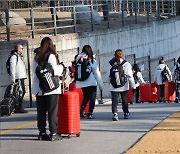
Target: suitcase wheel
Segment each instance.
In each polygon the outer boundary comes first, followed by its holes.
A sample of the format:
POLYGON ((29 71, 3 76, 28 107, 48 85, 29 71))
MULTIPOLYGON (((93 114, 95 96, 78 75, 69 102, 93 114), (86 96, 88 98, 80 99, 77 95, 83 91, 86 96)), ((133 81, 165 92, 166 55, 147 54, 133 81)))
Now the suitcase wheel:
POLYGON ((69 140, 71 138, 71 134, 68 134, 67 138, 68 137, 69 140))
POLYGON ((79 133, 75 135, 77 136, 75 137, 80 137, 80 133, 79 133))

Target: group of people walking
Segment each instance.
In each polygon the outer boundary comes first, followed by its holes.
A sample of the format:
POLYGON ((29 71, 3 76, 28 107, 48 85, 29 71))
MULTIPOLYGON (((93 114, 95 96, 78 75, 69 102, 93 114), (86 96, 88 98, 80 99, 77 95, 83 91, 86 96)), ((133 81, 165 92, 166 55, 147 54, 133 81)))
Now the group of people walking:
MULTIPOLYGON (((60 62, 59 58, 52 40, 48 36, 42 39, 40 46, 34 50, 35 55, 33 63, 33 78, 32 93, 36 96, 37 110, 37 124, 39 132, 38 140, 48 140, 53 141, 62 139, 63 138, 56 133, 57 127, 58 98, 61 93, 62 95, 62 80, 60 80, 62 76, 63 71, 63 67, 60 62), (50 135, 46 131, 46 113, 48 113, 48 119, 50 135), (43 87, 43 85, 49 84, 49 87, 43 87), (46 78, 41 78, 41 72, 44 73, 42 76, 46 78), (45 81, 48 83, 41 83, 45 81), (50 66, 46 64, 50 64, 50 66)), ((128 103, 128 91, 131 85, 134 94, 136 103, 140 103, 139 96, 139 88, 140 84, 145 83, 138 65, 134 64, 132 68, 131 64, 127 61, 126 61, 124 52, 120 49, 118 49, 114 52, 114 56, 109 60, 107 70, 107 80, 109 84, 109 89, 111 94, 112 106, 112 121, 118 121, 118 110, 117 108, 120 98, 122 103, 122 108, 124 116, 124 119, 129 119, 130 113, 128 103)), ((80 54, 76 55, 73 64, 74 72, 70 75, 75 79, 72 81, 76 82, 76 87, 82 89, 83 95, 83 100, 80 109, 80 117, 85 119, 84 110, 88 102, 90 102, 89 113, 87 116, 88 119, 93 119, 94 117, 93 113, 95 105, 96 96, 97 90, 97 85, 102 92, 104 89, 104 85, 98 65, 94 54, 90 45, 86 45, 82 48, 82 52, 80 54), (86 72, 81 72, 84 70, 86 72)), ((12 82, 16 82, 20 80, 22 84, 22 87, 24 87, 24 80, 26 77, 25 71, 25 67, 20 66, 23 62, 21 61, 22 49, 23 49, 22 45, 16 45, 16 51, 19 57, 20 57, 17 63, 16 68, 12 68, 12 82)), ((170 76, 170 80, 172 80, 172 76, 170 71, 168 67, 162 59, 161 59, 157 68, 155 72, 155 76, 154 80, 160 87, 160 101, 163 101, 164 93, 164 84, 161 78, 161 74, 162 70, 166 67, 168 72, 170 76)), ((176 102, 179 102, 180 81, 176 81, 177 89, 176 102)), ((16 112, 26 113, 22 106, 23 96, 20 102, 19 108, 16 112)), ((174 71, 180 68, 180 57, 179 57, 175 66, 174 71)), ((15 55, 12 60, 12 65, 17 62, 15 55)), ((25 87, 24 90, 25 95, 25 87)))
POLYGON ((169 68, 163 59, 161 59, 159 60, 159 64, 156 69, 155 72, 154 78, 154 82, 158 84, 159 85, 160 93, 160 98, 159 102, 165 102, 165 82, 170 81, 172 81, 174 79, 176 90, 176 97, 175 102, 178 103, 180 99, 179 96, 180 86, 179 88, 180 80, 180 56, 177 60, 177 61, 174 67, 172 73, 169 68))

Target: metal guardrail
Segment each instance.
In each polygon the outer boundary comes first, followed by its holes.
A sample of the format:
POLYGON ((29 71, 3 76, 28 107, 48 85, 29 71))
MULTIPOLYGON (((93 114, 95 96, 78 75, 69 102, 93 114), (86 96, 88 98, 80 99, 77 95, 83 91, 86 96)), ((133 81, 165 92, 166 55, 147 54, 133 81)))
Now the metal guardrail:
POLYGON ((136 1, 128 0, 130 1, 121 1, 115 0, 113 1, 105 1, 100 4, 96 4, 94 0, 90 5, 85 5, 91 9, 88 11, 83 11, 77 12, 75 8, 79 6, 71 5, 76 3, 69 3, 69 6, 40 7, 36 7, 16 9, 0 9, 0 12, 5 11, 5 26, 0 26, 1 29, 0 32, 1 37, 0 40, 4 41, 5 40, 9 41, 13 39, 24 37, 29 37, 34 38, 38 35, 54 35, 68 33, 76 33, 86 31, 92 31, 100 29, 105 29, 128 25, 131 24, 135 24, 148 22, 170 18, 176 16, 176 4, 174 0, 163 0, 163 2, 157 1, 150 1, 146 2, 136 1), (11 11, 22 14, 24 11, 28 16, 25 17, 26 22, 26 26, 19 25, 18 29, 16 24, 16 26, 11 26, 9 22, 11 18, 11 11), (86 18, 77 18, 77 14, 88 14, 89 12, 90 16, 89 23, 85 24, 78 24, 76 20, 85 19, 86 18), (101 19, 101 23, 97 24, 94 23, 95 19, 93 15, 95 9, 100 15, 101 19), (62 14, 65 13, 69 15, 63 17, 62 14), (42 15, 42 18, 39 18, 38 15, 42 15))

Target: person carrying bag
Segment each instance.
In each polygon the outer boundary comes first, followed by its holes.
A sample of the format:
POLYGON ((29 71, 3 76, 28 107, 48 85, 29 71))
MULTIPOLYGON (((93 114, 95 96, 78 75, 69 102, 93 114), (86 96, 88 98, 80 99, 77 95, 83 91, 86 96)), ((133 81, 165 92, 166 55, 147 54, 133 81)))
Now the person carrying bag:
POLYGON ((59 94, 61 94, 61 84, 59 78, 61 75, 63 71, 63 66, 59 64, 58 54, 56 53, 55 48, 52 41, 49 37, 44 37, 41 42, 41 46, 34 51, 36 55, 34 59, 33 73, 34 75, 32 90, 32 93, 36 96, 37 110, 37 124, 39 132, 38 140, 48 140, 53 141, 62 139, 62 137, 57 134, 57 120, 58 104, 59 94), (49 128, 50 134, 47 134, 46 129, 46 113, 48 113, 48 118, 49 128))

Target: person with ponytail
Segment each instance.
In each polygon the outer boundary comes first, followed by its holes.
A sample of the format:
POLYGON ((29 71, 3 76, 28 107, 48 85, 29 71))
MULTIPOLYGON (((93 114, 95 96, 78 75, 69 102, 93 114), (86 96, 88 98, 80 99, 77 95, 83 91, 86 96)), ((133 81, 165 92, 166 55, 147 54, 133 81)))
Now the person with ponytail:
POLYGON ((83 99, 82 104, 80 110, 80 116, 81 118, 85 118, 84 114, 84 110, 89 100, 90 102, 89 114, 87 115, 87 119, 93 119, 94 117, 93 113, 95 105, 96 96, 97 90, 97 85, 99 85, 100 90, 103 90, 104 85, 101 76, 101 72, 100 74, 99 68, 96 61, 95 56, 93 53, 92 49, 90 45, 84 45, 82 51, 76 58, 76 62, 77 62, 81 59, 87 59, 90 65, 90 74, 88 78, 84 81, 80 81, 76 80, 76 87, 78 88, 82 88, 84 98, 83 99))

